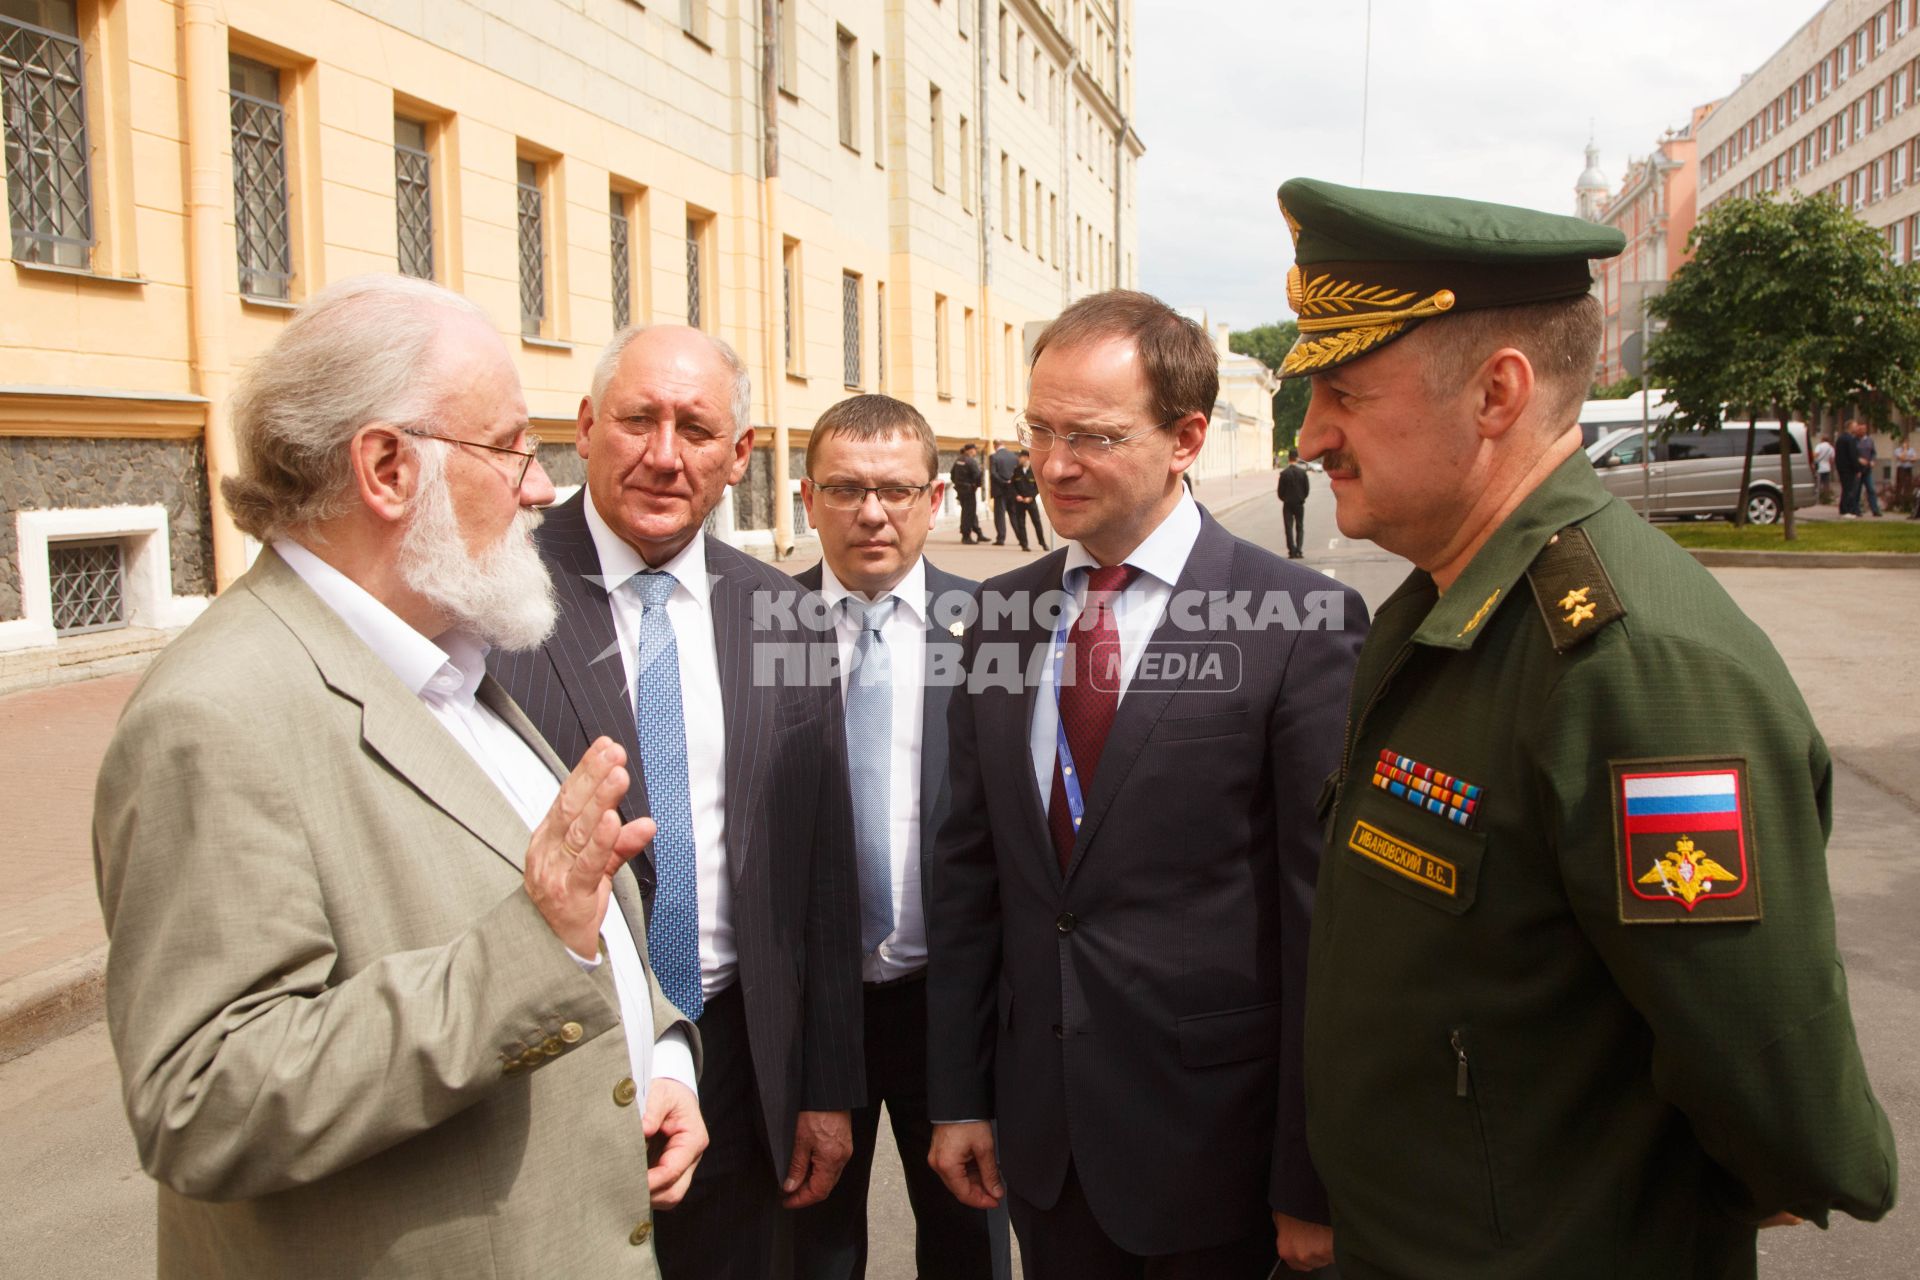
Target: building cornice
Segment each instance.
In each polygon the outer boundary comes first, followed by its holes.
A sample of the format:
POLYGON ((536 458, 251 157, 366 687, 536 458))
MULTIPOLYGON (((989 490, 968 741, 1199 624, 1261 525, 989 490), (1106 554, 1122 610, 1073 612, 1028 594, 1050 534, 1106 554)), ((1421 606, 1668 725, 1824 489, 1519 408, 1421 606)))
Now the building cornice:
POLYGON ((103 388, 0 385, 0 436, 17 437, 196 439, 204 433, 209 403, 204 397, 166 393, 132 393, 103 388))

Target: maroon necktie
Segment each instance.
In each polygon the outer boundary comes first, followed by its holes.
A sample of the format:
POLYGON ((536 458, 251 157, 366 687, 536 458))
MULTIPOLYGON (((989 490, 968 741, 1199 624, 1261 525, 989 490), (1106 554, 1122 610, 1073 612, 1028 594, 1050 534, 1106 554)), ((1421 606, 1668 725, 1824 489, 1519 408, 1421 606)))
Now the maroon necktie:
MULTIPOLYGON (((1113 606, 1114 598, 1134 580, 1139 570, 1129 565, 1095 568, 1089 573, 1084 607, 1069 634, 1058 693, 1058 709, 1083 801, 1091 801, 1093 784, 1117 706, 1122 666, 1113 606)), ((1063 759, 1056 757, 1049 809, 1049 826, 1063 875, 1070 864, 1077 832, 1066 790, 1063 759)))

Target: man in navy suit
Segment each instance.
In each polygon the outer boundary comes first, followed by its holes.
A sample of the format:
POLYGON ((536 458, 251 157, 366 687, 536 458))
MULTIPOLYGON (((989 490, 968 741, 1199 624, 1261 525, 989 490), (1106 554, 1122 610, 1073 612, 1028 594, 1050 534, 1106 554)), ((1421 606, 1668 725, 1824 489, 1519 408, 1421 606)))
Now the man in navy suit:
POLYGON ((854 842, 862 906, 866 1103, 853 1109, 853 1156, 827 1200, 796 1214, 796 1273, 801 1280, 857 1280, 866 1273, 868 1187, 883 1102, 899 1149, 917 1228, 916 1259, 920 1280, 989 1280, 1009 1274, 1006 1215, 961 1205, 921 1158, 930 1141, 926 1086, 926 940, 922 863, 949 808, 946 713, 964 628, 978 584, 938 569, 921 555, 942 496, 936 438, 922 415, 907 403, 879 394, 844 399, 820 417, 809 440, 801 496, 821 542, 822 561, 798 576, 799 585, 817 594, 817 615, 837 663, 854 800, 854 842))
POLYGON ((970 676, 949 707, 952 809, 928 862, 930 1102, 935 1131, 929 1159, 964 1204, 1008 1202, 1028 1280, 1263 1280, 1278 1258, 1298 1271, 1326 1264, 1333 1251, 1326 1196, 1307 1152, 1301 1070, 1306 948, 1322 840, 1315 801, 1340 752, 1345 699, 1366 618, 1357 594, 1231 535, 1198 506, 1181 481, 1201 452, 1218 385, 1217 355, 1203 330, 1146 294, 1110 290, 1069 306, 1037 340, 1020 439, 1035 456, 1042 499, 1063 546, 982 586, 980 619, 963 646, 970 676))

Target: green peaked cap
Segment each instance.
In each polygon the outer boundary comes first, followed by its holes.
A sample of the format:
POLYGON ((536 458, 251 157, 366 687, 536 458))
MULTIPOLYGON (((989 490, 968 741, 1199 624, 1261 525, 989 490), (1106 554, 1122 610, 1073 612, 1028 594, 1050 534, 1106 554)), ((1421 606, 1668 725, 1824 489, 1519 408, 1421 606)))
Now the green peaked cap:
POLYGON ((1283 361, 1281 377, 1306 376, 1352 361, 1411 331, 1426 319, 1464 311, 1581 297, 1591 290, 1589 260, 1614 257, 1626 246, 1623 232, 1580 219, 1512 206, 1448 197, 1362 189, 1298 177, 1279 187, 1279 204, 1294 239, 1296 263, 1288 275, 1288 302, 1299 317, 1300 337, 1283 361))

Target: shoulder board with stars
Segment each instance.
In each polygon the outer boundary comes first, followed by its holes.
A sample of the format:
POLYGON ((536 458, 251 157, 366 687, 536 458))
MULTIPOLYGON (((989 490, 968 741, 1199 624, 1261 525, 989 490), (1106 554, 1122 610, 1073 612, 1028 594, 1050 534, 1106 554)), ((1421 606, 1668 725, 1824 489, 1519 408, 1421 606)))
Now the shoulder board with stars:
POLYGON ((1556 653, 1565 653, 1577 647, 1626 614, 1585 529, 1572 525, 1553 535, 1526 572, 1556 653))

